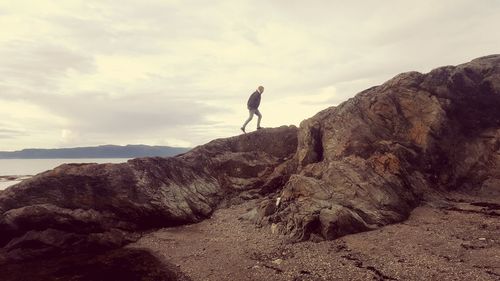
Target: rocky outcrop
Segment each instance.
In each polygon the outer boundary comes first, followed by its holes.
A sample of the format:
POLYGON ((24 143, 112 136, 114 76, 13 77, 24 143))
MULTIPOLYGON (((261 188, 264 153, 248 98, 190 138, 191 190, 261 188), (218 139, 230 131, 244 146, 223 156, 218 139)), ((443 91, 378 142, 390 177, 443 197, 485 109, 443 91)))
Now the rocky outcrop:
POLYGON ((116 248, 136 239, 134 232, 154 228, 197 222, 209 216, 218 205, 240 194, 256 188, 273 174, 274 169, 292 157, 296 150, 297 142, 297 128, 292 126, 266 130, 256 133, 225 139, 216 140, 177 157, 169 158, 137 158, 121 164, 68 164, 38 175, 0 193, 0 245, 3 249, 4 259, 19 260, 55 253, 79 252, 91 249, 116 248))
MULTIPOLYGON (((295 240, 309 239, 312 235, 330 239, 404 220, 423 197, 438 191, 461 188, 499 194, 500 174, 500 56, 496 55, 477 59, 463 65, 438 68, 427 74, 413 72, 401 74, 380 86, 370 88, 338 106, 329 108, 302 122, 299 129, 298 148, 295 158, 297 169, 279 195, 280 206, 260 220, 274 224, 272 228, 289 235, 295 240)), ((275 201, 269 201, 266 205, 275 205, 275 201)))
POLYGON ((36 176, 0 193, 0 264, 40 257, 116 248, 136 239, 138 231, 197 222, 206 218, 218 207, 253 198, 263 198, 255 209, 243 216, 297 241, 312 239, 332 239, 344 235, 371 229, 406 219, 412 210, 424 199, 428 200, 451 189, 461 189, 500 197, 500 55, 478 58, 464 65, 439 68, 427 74, 413 72, 401 74, 381 85, 364 91, 338 106, 329 108, 302 122, 299 129, 293 126, 267 129, 226 139, 219 139, 172 158, 137 158, 121 164, 102 164, 64 165, 36 176))

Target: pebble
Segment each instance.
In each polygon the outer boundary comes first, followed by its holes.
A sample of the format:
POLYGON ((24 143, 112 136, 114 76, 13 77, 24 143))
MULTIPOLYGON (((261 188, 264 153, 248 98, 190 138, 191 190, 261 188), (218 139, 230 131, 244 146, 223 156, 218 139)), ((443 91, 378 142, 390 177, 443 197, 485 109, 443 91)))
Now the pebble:
POLYGON ((278 259, 273 260, 272 263, 279 265, 283 262, 283 260, 278 258, 278 259))

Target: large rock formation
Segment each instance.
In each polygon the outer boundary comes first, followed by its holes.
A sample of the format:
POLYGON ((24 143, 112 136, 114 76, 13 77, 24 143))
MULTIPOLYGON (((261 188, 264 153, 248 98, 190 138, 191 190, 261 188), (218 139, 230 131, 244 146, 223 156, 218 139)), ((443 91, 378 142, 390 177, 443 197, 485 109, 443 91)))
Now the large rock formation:
POLYGON ((36 176, 0 193, 0 263, 49 255, 118 247, 136 239, 136 231, 196 222, 208 217, 219 206, 261 196, 266 197, 248 217, 263 225, 272 224, 272 229, 297 241, 315 238, 330 239, 404 220, 423 198, 457 188, 500 196, 500 55, 478 58, 464 65, 439 68, 427 74, 412 72, 399 75, 380 86, 371 88, 338 106, 326 109, 295 127, 282 127, 214 141, 174 158, 144 158, 131 160, 122 164, 106 164, 64 165, 36 176))
MULTIPOLYGON (((412 72, 401 74, 380 86, 370 88, 338 106, 329 108, 302 122, 299 131, 299 143, 295 159, 297 168, 280 195, 280 206, 263 220, 275 224, 274 228, 283 233, 289 233, 294 240, 308 239, 313 234, 329 239, 404 220, 424 196, 437 190, 442 191, 459 188, 479 190, 500 196, 500 57, 496 55, 477 59, 463 65, 438 68, 427 74, 412 72)), ((265 208, 276 203, 268 202, 265 208)))
POLYGON ((253 196, 251 190, 257 188, 269 178, 273 178, 274 167, 293 157, 297 146, 297 128, 292 126, 269 129, 265 132, 212 141, 185 154, 174 158, 139 158, 120 164, 67 164, 38 175, 0 193, 0 244, 5 259, 24 259, 57 252, 79 252, 83 250, 115 248, 138 238, 133 232, 154 228, 197 222, 209 216, 219 204, 232 199, 241 193, 244 198, 253 196))

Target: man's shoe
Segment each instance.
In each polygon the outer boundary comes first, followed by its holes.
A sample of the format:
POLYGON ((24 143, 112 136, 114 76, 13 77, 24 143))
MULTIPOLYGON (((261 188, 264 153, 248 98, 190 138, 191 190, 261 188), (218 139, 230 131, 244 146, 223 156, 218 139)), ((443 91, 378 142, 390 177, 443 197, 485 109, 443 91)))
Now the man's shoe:
POLYGON ((245 128, 242 127, 240 128, 242 132, 243 130, 243 133, 247 133, 245 132, 245 128))
POLYGON ((257 130, 264 129, 261 127, 257 127, 257 130))

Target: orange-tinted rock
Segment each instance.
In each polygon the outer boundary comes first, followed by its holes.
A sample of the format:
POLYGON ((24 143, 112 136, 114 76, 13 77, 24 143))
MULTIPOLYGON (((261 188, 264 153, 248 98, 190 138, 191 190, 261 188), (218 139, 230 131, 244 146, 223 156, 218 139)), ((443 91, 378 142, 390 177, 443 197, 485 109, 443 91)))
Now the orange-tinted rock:
POLYGON ((302 122, 299 131, 299 145, 295 158, 297 170, 279 195, 284 199, 275 213, 260 220, 273 223, 277 229, 296 240, 308 239, 313 234, 329 239, 404 220, 415 206, 426 196, 436 190, 463 189, 498 194, 498 188, 493 188, 500 178, 500 55, 478 58, 469 63, 454 67, 450 66, 437 69, 425 74, 414 72, 400 74, 382 85, 368 89, 336 107, 329 108, 302 122))

